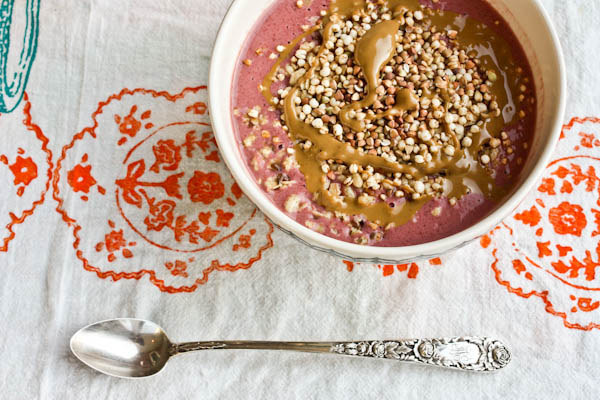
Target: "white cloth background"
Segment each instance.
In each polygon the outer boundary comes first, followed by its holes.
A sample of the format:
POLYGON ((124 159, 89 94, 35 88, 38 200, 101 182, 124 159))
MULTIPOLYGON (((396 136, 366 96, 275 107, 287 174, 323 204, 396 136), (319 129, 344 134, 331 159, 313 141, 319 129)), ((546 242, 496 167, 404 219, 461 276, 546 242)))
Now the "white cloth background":
MULTIPOLYGON (((215 273, 192 293, 167 294, 146 279, 113 281, 84 270, 74 251, 71 230, 57 212, 51 188, 44 201, 24 223, 14 226, 15 235, 6 252, 0 252, 0 355, 0 397, 8 399, 149 398, 189 399, 196 398, 450 398, 457 399, 490 398, 597 398, 600 392, 597 380, 600 369, 600 333, 596 327, 587 330, 567 328, 563 317, 550 314, 540 297, 523 298, 510 292, 495 279, 491 253, 476 243, 443 258, 441 267, 422 262, 416 280, 397 270, 385 278, 379 268, 358 264, 351 273, 339 259, 309 249, 275 229, 274 246, 247 270, 215 273), (68 339, 77 329, 93 321, 129 315, 152 320, 164 327, 173 340, 227 339, 304 340, 335 340, 428 337, 480 334, 503 338, 513 351, 513 362, 497 374, 470 374, 376 360, 365 360, 326 355, 242 351, 194 353, 173 359, 162 374, 139 382, 105 377, 80 364, 69 352, 68 339)), ((184 88, 206 84, 212 43, 230 0, 105 1, 42 0, 38 51, 27 88, 34 121, 48 138, 54 164, 73 135, 92 124, 91 115, 101 101, 125 88, 147 88, 177 93, 184 88)), ((555 22, 564 50, 569 72, 569 96, 567 118, 600 115, 600 84, 597 62, 600 40, 600 2, 586 0, 542 1, 555 22)), ((570 314, 566 321, 581 323, 600 322, 599 310, 570 314)), ((0 132, 0 152, 23 139, 0 132)), ((598 241, 586 235, 576 245, 593 250, 598 241)))

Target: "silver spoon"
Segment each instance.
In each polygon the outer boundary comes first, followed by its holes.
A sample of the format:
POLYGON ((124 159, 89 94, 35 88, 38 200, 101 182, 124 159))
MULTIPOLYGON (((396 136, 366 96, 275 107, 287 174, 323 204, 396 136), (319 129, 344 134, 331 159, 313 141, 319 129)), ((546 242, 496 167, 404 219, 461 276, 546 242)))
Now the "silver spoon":
POLYGON ((480 337, 463 337, 435 339, 383 340, 347 342, 279 342, 257 341, 208 341, 202 342, 172 343, 160 326, 150 321, 128 318, 120 318, 95 323, 82 328, 72 336, 70 343, 71 350, 83 363, 96 370, 115 377, 134 378, 151 376, 161 371, 171 356, 191 351, 225 349, 282 350, 318 353, 328 353, 412 362, 469 371, 493 371, 505 367, 511 359, 510 353, 501 341, 480 337))

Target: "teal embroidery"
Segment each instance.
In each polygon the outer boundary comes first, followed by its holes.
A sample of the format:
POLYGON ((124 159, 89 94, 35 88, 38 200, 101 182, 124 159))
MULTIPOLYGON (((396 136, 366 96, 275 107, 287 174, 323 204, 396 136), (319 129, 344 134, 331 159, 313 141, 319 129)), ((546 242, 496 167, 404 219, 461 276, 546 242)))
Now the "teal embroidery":
POLYGON ((29 76, 30 70, 35 58, 37 47, 37 42, 39 31, 39 8, 40 0, 27 0, 25 14, 26 18, 22 49, 19 55, 18 63, 15 67, 12 76, 8 76, 8 59, 11 39, 16 40, 21 40, 21 38, 10 38, 10 30, 13 14, 13 7, 15 2, 22 4, 24 0, 0 0, 0 113, 6 113, 10 112, 16 108, 22 99, 29 76))

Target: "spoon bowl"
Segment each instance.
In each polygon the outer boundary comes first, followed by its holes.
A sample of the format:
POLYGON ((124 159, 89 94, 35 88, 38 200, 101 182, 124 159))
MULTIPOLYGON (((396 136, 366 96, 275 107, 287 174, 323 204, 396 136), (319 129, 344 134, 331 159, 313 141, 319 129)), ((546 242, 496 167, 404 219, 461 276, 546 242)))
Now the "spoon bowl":
POLYGON ((90 367, 103 373, 113 376, 131 378, 150 376, 155 374, 162 370, 170 356, 170 352, 173 346, 162 328, 153 322, 139 319, 121 318, 97 322, 81 329, 72 336, 70 343, 71 350, 80 360, 90 367))

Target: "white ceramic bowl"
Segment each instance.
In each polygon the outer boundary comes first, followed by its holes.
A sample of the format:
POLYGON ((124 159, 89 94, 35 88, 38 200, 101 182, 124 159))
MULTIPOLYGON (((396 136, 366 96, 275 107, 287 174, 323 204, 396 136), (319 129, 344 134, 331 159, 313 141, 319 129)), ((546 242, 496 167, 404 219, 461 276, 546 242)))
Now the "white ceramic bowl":
POLYGON ((242 157, 236 139, 232 122, 230 101, 232 89, 231 85, 240 50, 256 22, 266 9, 277 0, 234 0, 222 24, 213 50, 209 80, 210 111, 216 139, 223 157, 231 172, 246 195, 280 228, 310 246, 353 260, 376 262, 399 262, 437 256, 467 243, 488 232, 514 210, 539 179, 549 161, 561 131, 566 99, 566 74, 564 61, 558 38, 549 17, 538 0, 489 0, 489 2, 507 21, 520 41, 533 70, 538 101, 537 108, 537 125, 532 147, 516 189, 511 196, 490 215, 476 224, 458 233, 440 240, 419 245, 387 248, 352 244, 334 239, 311 230, 289 217, 275 206, 255 182, 242 157))

